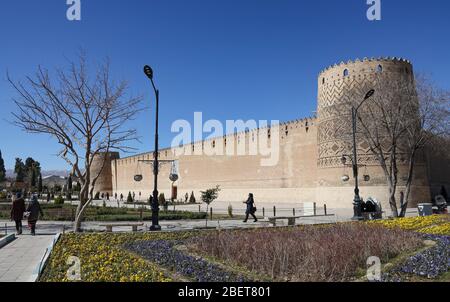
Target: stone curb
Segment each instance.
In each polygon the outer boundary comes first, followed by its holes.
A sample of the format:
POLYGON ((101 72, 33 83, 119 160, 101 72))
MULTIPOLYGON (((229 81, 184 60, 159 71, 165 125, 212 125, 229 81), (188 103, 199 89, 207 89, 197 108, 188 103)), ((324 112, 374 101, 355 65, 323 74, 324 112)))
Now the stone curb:
POLYGON ((47 263, 51 253, 54 247, 60 238, 61 237, 61 233, 57 233, 59 234, 56 234, 52 242, 46 250, 44 255, 43 257, 34 270, 30 279, 31 282, 37 282, 47 263))
POLYGON ((8 244, 16 239, 15 234, 11 234, 6 236, 0 239, 0 248, 2 248, 8 244))

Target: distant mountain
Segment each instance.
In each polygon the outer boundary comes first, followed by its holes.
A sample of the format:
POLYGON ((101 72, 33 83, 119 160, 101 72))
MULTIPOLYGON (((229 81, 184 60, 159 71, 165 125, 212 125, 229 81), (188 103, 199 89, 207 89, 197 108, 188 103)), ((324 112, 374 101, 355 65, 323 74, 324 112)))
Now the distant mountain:
MULTIPOLYGON (((66 177, 70 174, 69 173, 68 171, 60 170, 44 170, 46 171, 42 171, 41 173, 43 177, 50 176, 61 176, 66 177)), ((15 176, 15 174, 13 170, 11 169, 7 169, 6 172, 6 177, 10 178, 14 178, 15 176)))
POLYGON ((69 175, 69 171, 59 170, 45 170, 47 171, 42 171, 41 173, 43 177, 52 175, 55 176, 60 176, 67 177, 69 175))

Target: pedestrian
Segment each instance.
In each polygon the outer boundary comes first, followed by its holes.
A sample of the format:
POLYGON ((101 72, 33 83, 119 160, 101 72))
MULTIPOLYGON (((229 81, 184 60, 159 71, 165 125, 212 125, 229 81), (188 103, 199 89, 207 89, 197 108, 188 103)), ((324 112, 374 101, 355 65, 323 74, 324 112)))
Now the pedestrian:
POLYGON ((36 196, 32 196, 31 200, 27 208, 28 224, 31 231, 31 235, 34 236, 35 234, 37 221, 39 220, 40 216, 43 217, 44 215, 42 211, 41 207, 36 196))
POLYGON ((24 215, 25 209, 25 202, 21 195, 21 193, 17 193, 15 198, 12 204, 11 213, 11 220, 15 222, 16 229, 17 235, 21 235, 22 233, 22 220, 24 215))
POLYGON ((243 202, 246 204, 246 216, 244 221, 242 222, 246 223, 250 215, 254 218, 254 222, 256 222, 258 221, 256 216, 255 215, 256 209, 254 199, 254 197, 252 193, 250 193, 248 197, 247 201, 243 202))
POLYGON ((123 201, 123 197, 124 197, 122 193, 120 195, 120 201, 123 201))

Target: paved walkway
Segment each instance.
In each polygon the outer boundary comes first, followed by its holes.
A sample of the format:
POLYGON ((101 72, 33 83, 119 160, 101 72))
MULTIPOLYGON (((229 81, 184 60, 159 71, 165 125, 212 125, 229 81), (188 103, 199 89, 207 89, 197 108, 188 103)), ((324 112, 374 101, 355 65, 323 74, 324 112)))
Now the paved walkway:
MULTIPOLYGON (((251 217, 248 223, 243 223, 241 219, 228 219, 208 221, 208 227, 218 227, 226 229, 235 228, 244 228, 269 227, 270 225, 267 220, 261 219, 256 223, 253 223, 251 217)), ((333 210, 329 211, 336 216, 322 217, 320 216, 297 219, 296 223, 299 225, 306 224, 316 224, 342 222, 351 220, 352 213, 349 214, 348 211, 342 211, 333 210)), ((68 221, 64 222, 58 221, 39 221, 37 227, 37 234, 54 234, 73 231, 73 223, 68 221)), ((177 231, 197 229, 205 226, 205 220, 179 220, 177 221, 159 221, 163 231, 177 231)), ((105 231, 105 227, 100 226, 103 222, 84 222, 81 228, 91 231, 105 231)), ((14 223, 4 220, 0 220, 0 229, 3 233, 6 225, 7 232, 12 234, 15 230, 14 223)), ((115 227, 113 232, 130 232, 132 227, 115 227)), ((417 216, 417 209, 409 209, 407 216, 417 216)), ((280 226, 287 225, 287 220, 281 220, 276 223, 280 226)), ((149 229, 151 222, 146 221, 143 228, 145 231, 149 229)), ((292 211, 284 213, 288 217, 293 215, 292 211)))
MULTIPOLYGON (((248 223, 243 223, 242 219, 211 220, 208 220, 208 227, 212 227, 225 229, 246 228, 269 227, 270 225, 267 220, 261 219, 256 223, 250 218, 248 223)), ((160 221, 162 231, 177 231, 198 229, 205 227, 205 220, 188 220, 166 221, 160 221)), ((73 228, 73 222, 47 221, 39 221, 37 227, 38 234, 53 234, 67 232, 71 232, 73 228)), ((297 224, 310 224, 333 223, 339 221, 344 221, 344 219, 339 219, 335 216, 331 216, 329 217, 316 217, 297 219, 297 224)), ((100 225, 108 222, 83 222, 81 227, 85 230, 92 231, 105 231, 105 227, 100 225)), ((15 231, 14 223, 8 221, 0 220, 0 228, 3 232, 6 224, 8 234, 15 231)), ((131 227, 115 227, 113 232, 131 232, 131 227)), ((142 229, 149 230, 151 223, 150 221, 145 221, 142 229)), ((276 224, 280 226, 287 225, 287 221, 280 220, 276 224)), ((127 222, 118 222, 122 224, 127 222)))
POLYGON ((35 236, 25 235, 21 235, 12 242, 0 249, 0 282, 34 282, 37 278, 38 274, 39 264, 46 252, 46 250, 52 243, 56 235, 41 235, 35 236))

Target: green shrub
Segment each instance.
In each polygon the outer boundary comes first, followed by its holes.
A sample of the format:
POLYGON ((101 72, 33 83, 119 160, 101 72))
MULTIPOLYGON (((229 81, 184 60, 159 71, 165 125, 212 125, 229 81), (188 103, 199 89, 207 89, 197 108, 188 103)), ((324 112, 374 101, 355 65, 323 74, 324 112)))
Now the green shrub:
POLYGON ((2 191, 0 191, 0 200, 4 200, 7 199, 7 193, 2 191))
POLYGON ((168 208, 168 202, 166 200, 164 193, 161 193, 159 196, 158 200, 160 207, 161 205, 166 212, 168 208))
POLYGON ((59 196, 57 196, 54 200, 54 204, 59 205, 63 205, 65 200, 64 199, 60 194, 59 196))
POLYGON ((232 218, 234 217, 233 212, 233 208, 231 204, 228 206, 228 215, 231 219, 232 218))
POLYGON ((160 193, 158 200, 160 205, 163 206, 165 205, 166 201, 164 193, 160 193))

